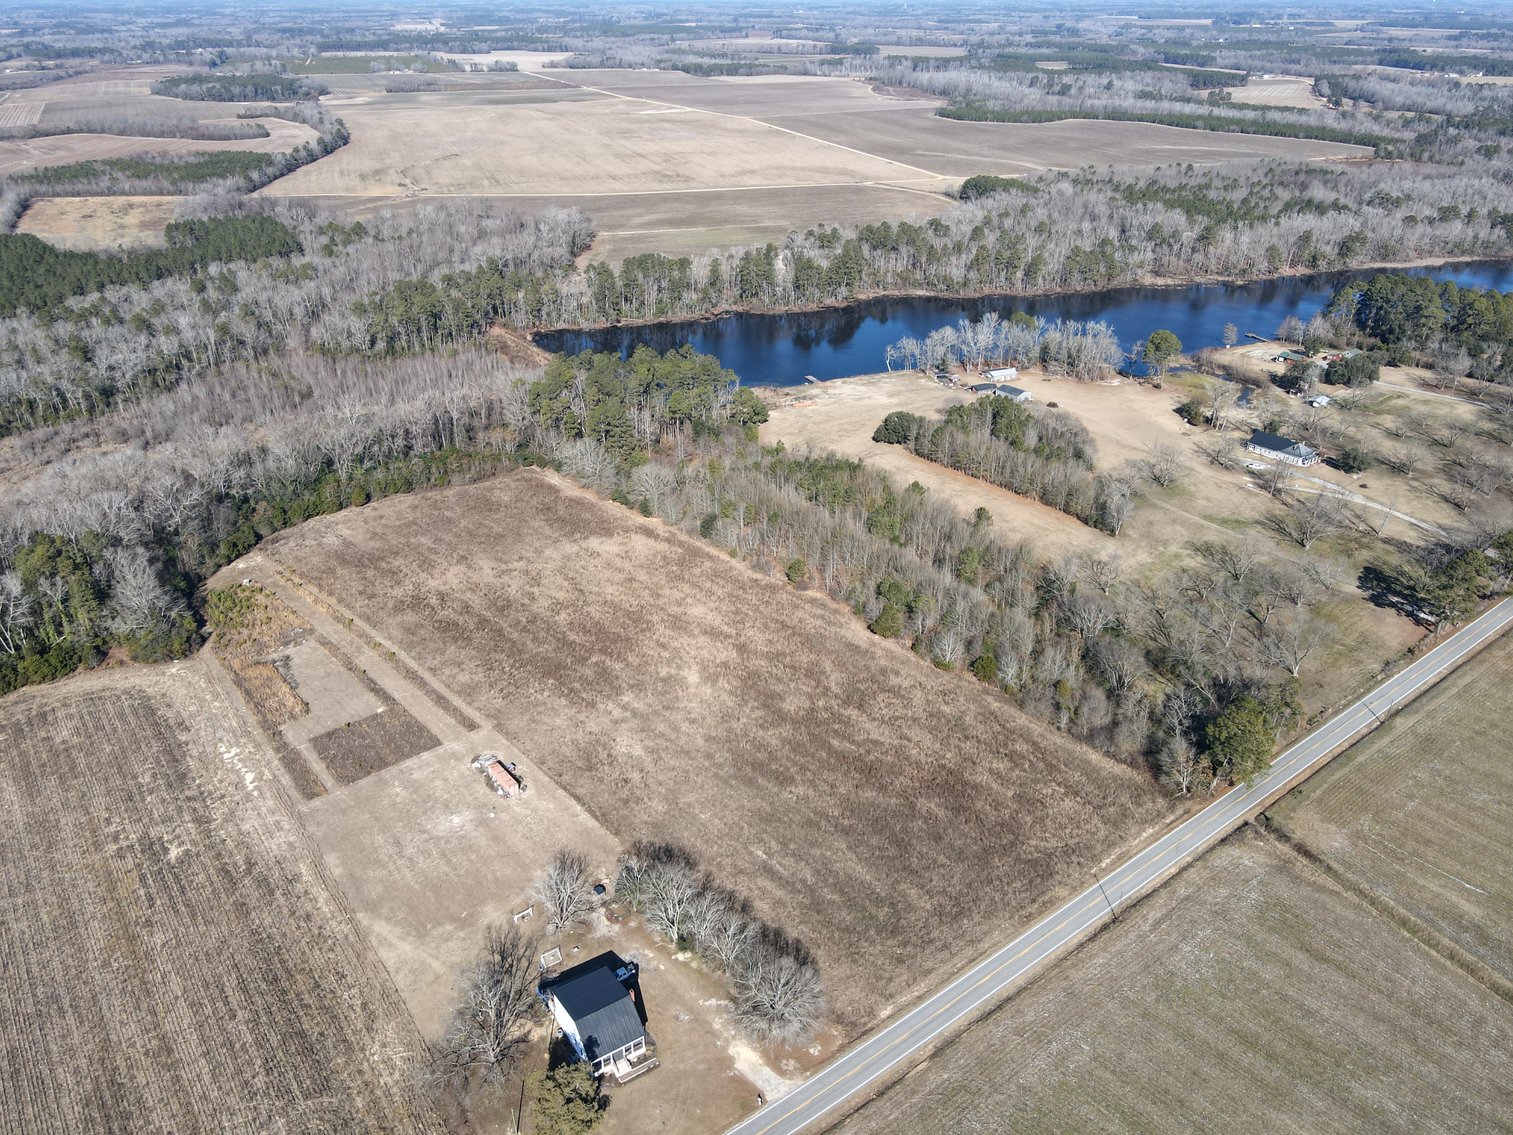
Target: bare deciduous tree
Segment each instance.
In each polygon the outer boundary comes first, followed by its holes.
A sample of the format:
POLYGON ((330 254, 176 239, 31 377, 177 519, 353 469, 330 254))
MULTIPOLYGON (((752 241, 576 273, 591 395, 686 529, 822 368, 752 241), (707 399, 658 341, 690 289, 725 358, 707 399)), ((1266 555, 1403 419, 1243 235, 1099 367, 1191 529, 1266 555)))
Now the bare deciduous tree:
POLYGON ((538 977, 537 942, 514 929, 491 924, 486 928, 483 956, 462 975, 460 1005, 433 1056, 427 1076, 432 1086, 462 1102, 479 1088, 503 1081, 526 1034, 526 1024, 538 1004, 536 989, 538 977))
POLYGON ((1181 452, 1176 447, 1164 444, 1147 445, 1147 455, 1140 460, 1140 465, 1145 476, 1154 484, 1163 488, 1179 483, 1189 475, 1191 470, 1184 460, 1181 452))
POLYGON ((1296 501, 1284 512, 1277 515, 1276 522, 1280 530, 1305 550, 1322 538, 1346 528, 1346 517, 1340 503, 1331 493, 1309 493, 1303 500, 1296 501))
POLYGON ((622 858, 615 886, 616 895, 631 903, 646 918, 648 925, 674 942, 681 940, 687 932, 687 918, 702 887, 694 862, 687 853, 665 845, 641 844, 622 858))
POLYGON ((1224 430, 1229 423, 1229 417, 1238 400, 1240 388, 1237 383, 1222 381, 1213 381, 1208 384, 1205 394, 1206 414, 1209 423, 1215 430, 1224 430))
POLYGON ((760 1036, 786 1042, 801 1040, 813 1030, 824 1012, 825 996, 822 982, 813 966, 790 955, 774 950, 757 948, 747 951, 736 978, 736 1010, 738 1019, 751 1031, 760 1036))
POLYGON ((545 906, 548 929, 555 931, 571 926, 578 922, 593 906, 592 884, 587 862, 580 854, 565 849, 557 852, 550 863, 536 878, 532 892, 545 906))
POLYGON ((1211 789, 1216 780, 1208 759, 1199 755, 1193 745, 1184 739, 1176 738, 1162 757, 1160 763, 1160 779, 1177 796, 1185 798, 1195 792, 1211 789))

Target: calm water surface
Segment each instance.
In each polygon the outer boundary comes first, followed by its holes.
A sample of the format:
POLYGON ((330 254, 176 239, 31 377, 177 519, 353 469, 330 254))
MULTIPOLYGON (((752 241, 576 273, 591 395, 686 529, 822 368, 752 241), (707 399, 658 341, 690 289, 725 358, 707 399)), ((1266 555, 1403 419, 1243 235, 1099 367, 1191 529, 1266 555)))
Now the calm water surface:
MULTIPOLYGON (((732 315, 710 320, 546 333, 537 338, 541 346, 553 351, 607 350, 626 353, 642 343, 662 351, 691 343, 700 352, 715 355, 748 385, 795 385, 811 374, 820 380, 885 370, 885 347, 908 335, 922 339, 932 330, 993 311, 1005 317, 1018 310, 1045 319, 1105 320, 1113 327, 1126 350, 1158 327, 1173 331, 1188 351, 1221 344, 1223 325, 1233 322, 1241 333, 1271 337, 1289 314, 1307 321, 1327 304, 1334 291, 1347 280, 1369 278, 1375 272, 1363 271, 1235 284, 1197 285, 1173 288, 1130 288, 1091 293, 1019 297, 998 296, 966 301, 933 297, 871 300, 819 312, 732 315)), ((1513 290, 1513 261, 1494 261, 1412 270, 1414 274, 1471 287, 1513 290)))

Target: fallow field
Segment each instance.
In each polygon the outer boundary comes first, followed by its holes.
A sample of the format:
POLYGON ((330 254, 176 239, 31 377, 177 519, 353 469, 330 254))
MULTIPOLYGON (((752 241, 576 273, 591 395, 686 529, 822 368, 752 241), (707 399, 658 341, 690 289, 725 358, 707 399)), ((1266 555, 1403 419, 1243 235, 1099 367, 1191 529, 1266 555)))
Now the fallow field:
POLYGON ((1077 121, 1036 126, 958 122, 935 117, 936 100, 897 96, 855 79, 807 76, 700 78, 677 72, 532 69, 548 88, 516 91, 450 89, 442 92, 382 93, 371 76, 342 86, 326 104, 346 121, 353 137, 349 146, 261 190, 266 194, 335 200, 349 211, 430 195, 506 196, 521 208, 578 204, 599 222, 598 256, 616 257, 651 249, 684 253, 771 239, 810 225, 935 216, 949 205, 946 193, 972 173, 1022 174, 1094 164, 1144 168, 1169 163, 1219 164, 1268 157, 1315 159, 1354 157, 1367 151, 1329 143, 1196 131, 1141 124, 1077 121))
POLYGON ((1513 1108, 1513 1007, 1436 956, 1267 836, 1243 832, 1218 848, 838 1127, 839 1135, 942 1135, 965 1131, 995 1135, 1096 1131, 1113 1135, 1361 1132, 1436 1135, 1506 1131, 1513 1108))
POLYGON ((0 1132, 423 1132, 443 1130, 412 1084, 413 1067, 422 1042, 383 968, 374 960, 270 770, 271 757, 247 726, 207 659, 172 666, 108 671, 21 691, 0 700, 0 1029, 0 1132))
POLYGON ((761 915, 804 940, 816 953, 842 1027, 858 1031, 1018 923, 1164 818, 1170 808, 1144 775, 1114 763, 1021 714, 1004 698, 967 678, 938 671, 899 646, 874 637, 846 611, 733 563, 715 550, 539 471, 520 471, 479 485, 397 498, 315 521, 266 541, 259 552, 322 584, 331 597, 467 701, 620 840, 663 839, 689 847, 721 883, 749 897, 761 915))
POLYGON ((182 198, 159 196, 111 196, 40 198, 32 201, 16 226, 16 232, 33 234, 60 248, 84 251, 148 247, 163 244, 166 225, 174 220, 182 198))
POLYGON ((1500 975, 1513 990, 1513 764, 1507 757, 1507 692, 1513 677, 1513 640, 1505 636, 1396 716, 1270 812, 1279 827, 1389 912, 1404 916, 1437 948, 1444 942, 1500 975))

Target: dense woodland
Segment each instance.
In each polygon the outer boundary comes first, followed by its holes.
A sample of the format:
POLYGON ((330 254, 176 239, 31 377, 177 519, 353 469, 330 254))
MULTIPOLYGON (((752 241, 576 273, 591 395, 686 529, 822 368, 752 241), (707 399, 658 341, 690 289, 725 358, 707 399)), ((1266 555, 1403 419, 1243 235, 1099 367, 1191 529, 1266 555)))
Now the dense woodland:
POLYGON ((165 247, 115 254, 61 250, 36 237, 24 234, 0 234, 0 315, 9 316, 23 309, 48 319, 65 299, 116 285, 143 284, 170 277, 188 277, 210 265, 289 256, 301 250, 300 242, 290 228, 271 218, 254 216, 175 221, 165 226, 165 247))
POLYGON ((295 102, 315 99, 328 92, 323 86, 301 77, 264 73, 210 72, 174 76, 154 84, 152 93, 169 97, 197 101, 240 102, 295 102))
POLYGON ((1426 278, 1386 272, 1372 277, 1362 285, 1343 288, 1333 298, 1327 314, 1338 322, 1354 327, 1370 342, 1401 350, 1411 356, 1426 356, 1437 366, 1484 380, 1513 383, 1513 294, 1458 286, 1452 282, 1440 284, 1426 278))

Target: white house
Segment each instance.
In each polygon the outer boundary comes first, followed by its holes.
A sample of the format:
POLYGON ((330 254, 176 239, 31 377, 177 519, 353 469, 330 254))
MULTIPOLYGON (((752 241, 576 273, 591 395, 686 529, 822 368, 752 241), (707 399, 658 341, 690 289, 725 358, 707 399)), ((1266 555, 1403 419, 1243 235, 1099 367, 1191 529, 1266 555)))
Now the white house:
POLYGON ((1274 460, 1298 466, 1309 466, 1316 463, 1320 460, 1319 454, 1304 443, 1259 430, 1254 430, 1247 445, 1248 450, 1274 460))
POLYGON ((621 966, 614 954, 606 953, 575 967, 540 987, 540 992, 559 1028, 579 1057, 590 1063, 596 1076, 612 1070, 623 1080, 631 1071, 631 1065, 647 1052, 647 1036, 638 1007, 624 979, 635 977, 635 966, 621 966))

